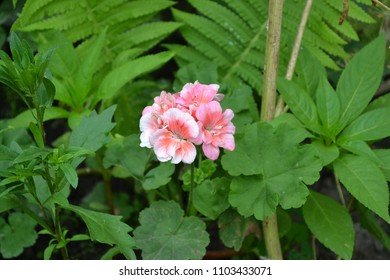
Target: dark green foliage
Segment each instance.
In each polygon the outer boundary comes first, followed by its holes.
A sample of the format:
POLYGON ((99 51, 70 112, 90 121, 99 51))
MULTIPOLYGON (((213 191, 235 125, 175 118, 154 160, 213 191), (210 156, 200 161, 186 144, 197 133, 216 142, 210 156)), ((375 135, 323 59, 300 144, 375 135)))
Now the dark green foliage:
MULTIPOLYGON (((236 86, 242 83, 248 84, 259 92, 261 88, 261 76, 267 29, 267 0, 254 1, 243 1, 225 0, 221 1, 199 0, 187 0, 200 14, 190 13, 174 9, 173 14, 176 20, 185 24, 180 30, 188 45, 181 47, 174 45, 167 46, 177 51, 176 61, 182 66, 194 61, 207 61, 211 60, 217 64, 221 83, 236 86)), ((314 1, 311 13, 303 40, 303 46, 308 49, 326 66, 333 69, 339 69, 338 63, 334 61, 332 57, 344 59, 348 59, 348 54, 342 49, 349 39, 358 40, 358 36, 348 20, 342 25, 338 24, 342 9, 342 1, 329 1, 314 1)), ((303 10, 304 5, 306 1, 284 1, 283 27, 280 63, 280 76, 284 75, 287 64, 303 10)), ((375 22, 360 6, 350 0, 350 6, 349 17, 367 23, 375 22)), ((365 5, 370 5, 366 0, 365 5)))

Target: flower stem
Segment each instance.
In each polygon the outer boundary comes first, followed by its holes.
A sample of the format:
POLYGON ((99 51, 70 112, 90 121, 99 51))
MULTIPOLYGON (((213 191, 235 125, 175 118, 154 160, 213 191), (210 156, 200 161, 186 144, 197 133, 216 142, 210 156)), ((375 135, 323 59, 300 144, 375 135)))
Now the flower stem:
MULTIPOLYGON (((261 121, 271 121, 275 114, 276 87, 278 66, 281 29, 282 23, 283 0, 269 0, 268 23, 269 27, 268 31, 265 54, 264 80, 261 109, 261 121)), ((269 259, 283 259, 278 232, 277 217, 275 213, 263 220, 263 228, 266 247, 269 259)))

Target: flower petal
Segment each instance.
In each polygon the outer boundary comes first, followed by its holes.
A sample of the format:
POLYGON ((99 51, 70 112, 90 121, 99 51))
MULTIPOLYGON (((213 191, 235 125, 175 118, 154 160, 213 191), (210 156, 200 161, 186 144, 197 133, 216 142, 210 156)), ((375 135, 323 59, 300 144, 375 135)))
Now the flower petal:
POLYGON ((168 129, 179 138, 184 139, 190 139, 195 138, 199 135, 199 130, 198 125, 193 117, 189 113, 183 112, 176 108, 171 108, 163 114, 162 118, 168 123, 167 129, 168 129))
POLYGON ((214 146, 215 145, 209 144, 203 144, 202 147, 203 153, 204 151, 205 156, 211 160, 215 160, 218 159, 220 151, 219 152, 219 148, 214 146))

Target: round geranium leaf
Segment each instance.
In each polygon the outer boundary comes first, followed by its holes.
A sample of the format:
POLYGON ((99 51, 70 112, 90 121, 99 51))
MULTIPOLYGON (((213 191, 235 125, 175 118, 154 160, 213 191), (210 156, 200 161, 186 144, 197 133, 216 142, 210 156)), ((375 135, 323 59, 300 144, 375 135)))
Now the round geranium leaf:
POLYGON ((188 259, 202 259, 206 251, 206 247, 209 243, 209 237, 207 232, 205 223, 200 219, 194 216, 188 217, 184 217, 184 212, 176 202, 170 201, 158 201, 153 203, 150 207, 141 212, 139 220, 141 225, 135 229, 134 234, 137 246, 142 250, 142 258, 146 260, 149 259, 167 260, 188 259))

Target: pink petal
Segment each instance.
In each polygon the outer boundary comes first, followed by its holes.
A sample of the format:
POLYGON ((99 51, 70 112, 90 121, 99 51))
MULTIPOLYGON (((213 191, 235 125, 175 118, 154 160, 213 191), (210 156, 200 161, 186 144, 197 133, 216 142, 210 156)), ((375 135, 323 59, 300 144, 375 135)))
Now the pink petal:
POLYGON ((194 119, 191 115, 176 108, 171 108, 163 114, 162 118, 168 123, 168 129, 180 138, 185 139, 195 138, 199 135, 199 130, 198 125, 194 119))
POLYGON ((224 121, 229 122, 233 119, 234 115, 233 111, 230 109, 226 109, 224 113, 223 112, 223 117, 224 121))
POLYGON ((157 119, 155 115, 151 113, 150 113, 143 115, 140 120, 139 127, 140 125, 140 130, 143 131, 150 129, 157 129, 158 127, 157 123, 157 119))
POLYGON ((221 105, 216 101, 212 101, 208 103, 200 105, 196 112, 196 118, 203 123, 204 127, 208 127, 213 126, 221 119, 222 111, 221 105))
POLYGON ((211 144, 203 144, 202 147, 203 153, 204 151, 205 156, 211 160, 215 160, 218 159, 219 155, 220 152, 218 147, 216 147, 211 144))
POLYGON ((195 160, 196 156, 196 150, 195 146, 191 143, 186 141, 184 141, 180 143, 180 147, 176 152, 176 153, 171 162, 175 164, 179 163, 181 161, 184 163, 190 164, 195 160))
POLYGON ((171 137, 171 135, 169 131, 165 129, 161 129, 153 134, 151 138, 152 138, 151 141, 153 145, 154 151, 158 159, 159 160, 164 162, 170 160, 175 154, 177 147, 177 140, 171 137))
POLYGON ((220 138, 220 143, 219 141, 218 146, 230 151, 233 151, 235 148, 235 143, 234 136, 231 134, 223 134, 220 138))

